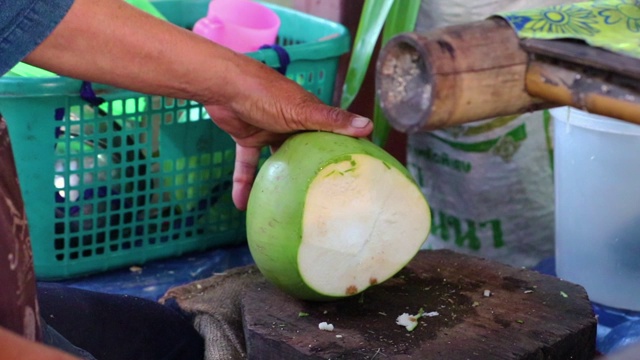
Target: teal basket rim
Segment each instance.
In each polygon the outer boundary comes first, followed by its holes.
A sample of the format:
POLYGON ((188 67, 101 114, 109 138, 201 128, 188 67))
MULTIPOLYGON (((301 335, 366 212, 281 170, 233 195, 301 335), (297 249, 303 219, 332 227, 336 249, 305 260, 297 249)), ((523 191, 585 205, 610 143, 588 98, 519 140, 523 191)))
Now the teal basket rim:
MULTIPOLYGON (((302 61, 312 61, 341 56, 350 50, 350 38, 348 30, 343 25, 289 8, 272 4, 264 4, 281 15, 295 16, 314 23, 330 30, 328 36, 321 41, 293 44, 282 46, 288 52, 291 62, 302 61)), ((82 82, 81 80, 63 76, 43 78, 32 78, 18 77, 6 75, 0 78, 0 98, 9 98, 16 97, 25 98, 67 95, 77 95, 82 82)), ((244 54, 263 63, 275 69, 280 66, 278 54, 273 49, 266 49, 244 54)), ((115 87, 96 83, 93 88, 100 93, 128 91, 115 87)))

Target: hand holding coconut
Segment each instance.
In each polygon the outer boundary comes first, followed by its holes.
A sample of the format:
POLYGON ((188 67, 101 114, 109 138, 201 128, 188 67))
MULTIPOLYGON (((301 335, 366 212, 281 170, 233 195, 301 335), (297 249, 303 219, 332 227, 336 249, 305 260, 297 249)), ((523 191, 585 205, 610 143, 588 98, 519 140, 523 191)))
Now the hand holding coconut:
POLYGON ((236 140, 236 160, 233 181, 233 200, 238 209, 247 209, 247 237, 253 258, 264 276, 283 290, 298 298, 317 300, 333 299, 354 295, 393 276, 413 258, 428 236, 431 221, 429 208, 420 190, 405 167, 389 154, 369 141, 356 138, 367 136, 373 129, 368 119, 326 105, 297 84, 260 63, 243 57, 235 62, 240 67, 235 70, 242 81, 230 81, 220 96, 226 96, 222 102, 220 98, 204 103, 214 122, 236 140), (261 150, 265 145, 280 149, 267 161, 254 181, 261 150), (326 132, 310 132, 289 136, 302 130, 322 130, 326 132))
POLYGON ((352 296, 393 276, 413 258, 428 236, 431 221, 429 208, 419 188, 403 165, 382 149, 367 140, 357 138, 367 136, 373 129, 368 119, 326 105, 294 82, 258 62, 243 57, 232 63, 229 74, 236 74, 242 81, 229 81, 227 87, 212 101, 204 103, 214 122, 233 137, 237 144, 236 159, 233 181, 233 201, 239 209, 247 209, 247 237, 253 258, 265 277, 293 296, 304 299, 321 300, 352 296), (280 149, 265 163, 254 182, 260 151, 265 145, 280 149), (289 136, 302 130, 322 130, 326 132, 310 132, 289 136))

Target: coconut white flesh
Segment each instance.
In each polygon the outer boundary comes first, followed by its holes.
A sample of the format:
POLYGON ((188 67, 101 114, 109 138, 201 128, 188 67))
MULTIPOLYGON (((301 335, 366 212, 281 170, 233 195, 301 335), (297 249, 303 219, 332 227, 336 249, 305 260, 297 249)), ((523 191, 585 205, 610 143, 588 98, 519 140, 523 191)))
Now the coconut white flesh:
POLYGON ((419 188, 401 172, 378 159, 365 155, 353 155, 352 159, 329 165, 322 169, 312 181, 309 187, 304 208, 302 238, 298 254, 299 271, 305 283, 320 294, 335 296, 352 295, 391 277, 410 261, 427 238, 430 224, 425 224, 425 219, 430 219, 428 206, 419 188))

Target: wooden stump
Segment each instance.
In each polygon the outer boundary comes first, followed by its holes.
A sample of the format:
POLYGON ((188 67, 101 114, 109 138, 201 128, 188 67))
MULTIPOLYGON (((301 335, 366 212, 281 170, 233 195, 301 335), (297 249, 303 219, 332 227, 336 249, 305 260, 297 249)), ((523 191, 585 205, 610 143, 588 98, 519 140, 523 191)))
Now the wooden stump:
POLYGON ((242 299, 243 321, 248 355, 250 359, 270 360, 325 359, 592 359, 595 355, 596 321, 585 290, 580 286, 532 271, 514 268, 491 261, 443 250, 420 252, 409 265, 392 279, 357 296, 343 300, 330 302, 307 302, 294 299, 265 281, 262 286, 248 289, 242 299), (411 332, 396 324, 396 318, 403 313, 417 314, 421 308, 426 312, 438 312, 437 316, 420 318, 418 326, 411 332), (333 332, 319 330, 318 324, 326 321, 335 327, 333 332), (490 296, 485 296, 488 289, 490 296))

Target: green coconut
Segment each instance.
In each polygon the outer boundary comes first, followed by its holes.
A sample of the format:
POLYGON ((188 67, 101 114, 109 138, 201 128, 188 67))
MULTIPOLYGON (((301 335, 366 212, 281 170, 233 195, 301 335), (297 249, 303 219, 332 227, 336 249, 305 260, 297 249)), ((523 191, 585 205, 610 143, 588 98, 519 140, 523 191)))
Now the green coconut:
POLYGON ((355 295, 392 277, 414 257, 428 236, 431 220, 429 207, 421 191, 406 168, 391 155, 369 141, 326 132, 307 132, 290 137, 262 166, 255 180, 247 207, 247 239, 252 256, 257 266, 265 277, 284 291, 297 298, 311 300, 327 300, 355 295))

